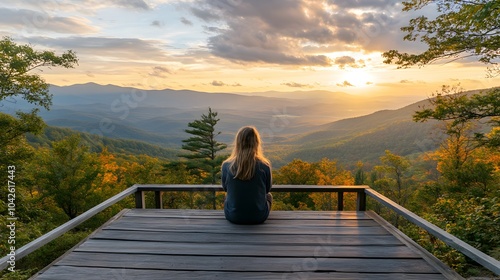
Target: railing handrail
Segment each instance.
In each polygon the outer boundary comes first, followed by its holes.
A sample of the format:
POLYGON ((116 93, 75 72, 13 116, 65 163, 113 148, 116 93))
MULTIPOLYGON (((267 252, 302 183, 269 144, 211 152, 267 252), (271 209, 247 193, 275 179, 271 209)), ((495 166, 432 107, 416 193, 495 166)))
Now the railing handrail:
MULTIPOLYGON (((272 185, 272 192, 342 192, 364 192, 365 189, 369 189, 370 187, 366 185, 294 185, 272 185)), ((136 184, 133 186, 136 186, 138 191, 224 191, 221 185, 193 184, 136 184)))
POLYGON ((366 194, 373 198, 382 204, 391 209, 419 227, 425 230, 451 247, 457 250, 498 275, 500 275, 500 261, 499 261, 484 253, 456 237, 424 219, 386 197, 371 188, 365 189, 366 194))

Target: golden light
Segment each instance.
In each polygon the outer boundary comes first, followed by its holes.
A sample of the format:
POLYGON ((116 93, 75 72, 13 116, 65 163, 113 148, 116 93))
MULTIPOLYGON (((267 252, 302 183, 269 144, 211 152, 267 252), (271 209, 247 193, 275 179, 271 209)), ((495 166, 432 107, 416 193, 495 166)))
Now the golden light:
POLYGON ((359 68, 355 68, 357 69, 351 69, 345 70, 345 72, 343 76, 343 81, 346 81, 356 87, 363 87, 368 86, 374 82, 373 80, 373 76, 363 69, 359 68))

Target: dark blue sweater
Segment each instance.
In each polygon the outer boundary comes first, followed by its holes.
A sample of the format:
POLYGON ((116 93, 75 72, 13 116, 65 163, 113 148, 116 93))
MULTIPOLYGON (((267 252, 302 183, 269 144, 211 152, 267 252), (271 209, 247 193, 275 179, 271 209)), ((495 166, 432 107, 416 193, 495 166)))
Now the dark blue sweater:
POLYGON ((233 223, 242 224, 256 224, 264 222, 268 217, 270 210, 267 203, 266 194, 270 192, 272 183, 271 172, 271 168, 262 162, 257 161, 254 176, 249 180, 245 180, 235 179, 229 168, 229 163, 227 162, 222 165, 222 187, 227 192, 226 199, 224 206, 224 211, 226 219, 233 223))

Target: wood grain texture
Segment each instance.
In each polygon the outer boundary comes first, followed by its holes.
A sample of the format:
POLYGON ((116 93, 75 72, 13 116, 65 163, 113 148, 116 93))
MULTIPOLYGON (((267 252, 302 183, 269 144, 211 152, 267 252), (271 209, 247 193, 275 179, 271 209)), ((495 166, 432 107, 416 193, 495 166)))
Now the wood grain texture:
POLYGON ((225 220, 223 212, 218 210, 131 209, 118 219, 103 227, 83 243, 33 279, 239 279, 449 279, 417 251, 403 242, 367 213, 351 211, 339 212, 335 211, 327 212, 299 211, 295 212, 279 211, 272 212, 267 222, 260 225, 234 225, 225 220))

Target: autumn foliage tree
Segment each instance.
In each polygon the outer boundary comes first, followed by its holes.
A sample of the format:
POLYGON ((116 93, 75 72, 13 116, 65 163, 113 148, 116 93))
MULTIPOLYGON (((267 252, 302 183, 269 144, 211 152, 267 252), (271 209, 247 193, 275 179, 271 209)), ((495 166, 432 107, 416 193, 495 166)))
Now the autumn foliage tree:
POLYGON ((53 144, 52 150, 47 150, 41 159, 42 164, 36 176, 44 187, 42 189, 44 197, 52 199, 64 212, 70 219, 74 218, 78 215, 89 209, 96 202, 94 188, 94 184, 101 171, 101 167, 97 155, 88 151, 88 147, 82 143, 79 135, 76 134, 53 144))
MULTIPOLYGON (((279 184, 308 185, 354 185, 354 178, 350 171, 346 170, 335 161, 324 158, 320 161, 311 163, 299 159, 295 159, 288 164, 273 172, 273 184, 279 184)), ((304 209, 327 210, 333 210, 337 204, 337 199, 335 195, 331 193, 314 193, 299 192, 284 194, 278 193, 274 194, 276 197, 276 203, 272 204, 278 205, 285 209, 304 209)))

